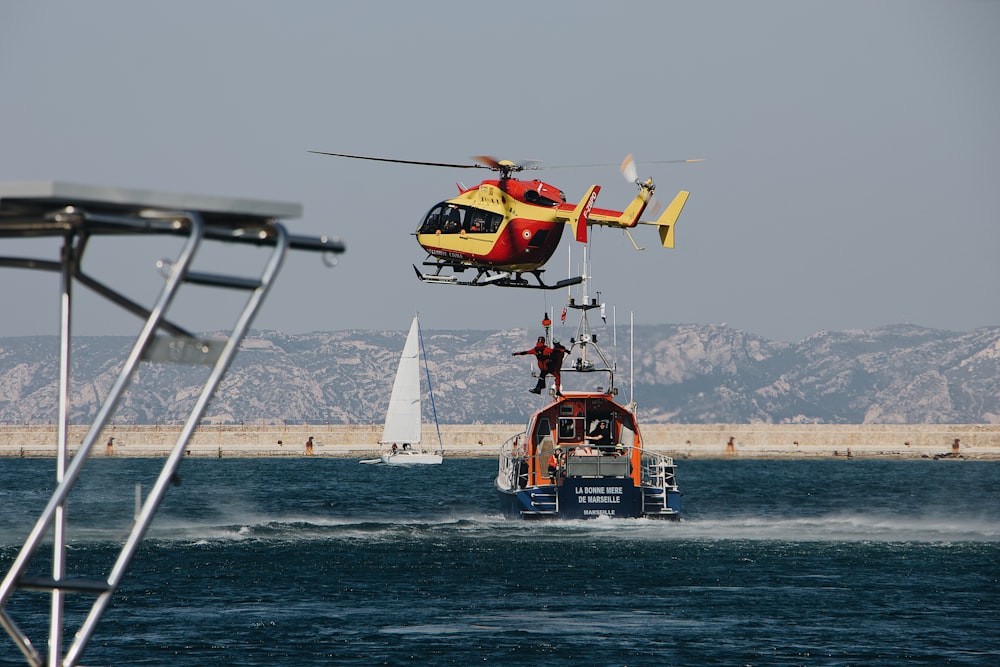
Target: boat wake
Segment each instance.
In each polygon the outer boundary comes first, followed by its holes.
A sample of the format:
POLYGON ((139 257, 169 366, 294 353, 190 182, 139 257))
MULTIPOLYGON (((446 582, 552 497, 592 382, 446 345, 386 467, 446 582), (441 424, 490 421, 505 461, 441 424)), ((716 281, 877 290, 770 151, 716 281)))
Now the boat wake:
MULTIPOLYGON (((150 540, 169 543, 203 544, 253 541, 283 543, 341 541, 381 543, 396 540, 487 539, 497 541, 551 543, 569 540, 627 540, 638 542, 746 541, 783 543, 799 542, 948 543, 965 542, 1000 543, 1000 520, 973 516, 905 517, 863 514, 836 514, 808 517, 774 517, 700 518, 669 522, 646 519, 599 519, 527 522, 507 520, 499 514, 457 514, 435 517, 343 517, 232 515, 194 522, 168 517, 155 521, 148 534, 150 540)), ((77 527, 71 530, 71 547, 92 543, 116 543, 123 540, 128 530, 124 528, 77 527)), ((24 536, 11 534, 0 537, 0 544, 13 546, 24 536)))
POLYGON ((976 517, 896 517, 855 514, 835 514, 811 517, 770 517, 764 518, 702 519, 679 522, 668 538, 684 540, 737 540, 795 542, 921 542, 925 543, 978 542, 1000 542, 1000 522, 976 517))
POLYGON ((356 540, 439 539, 448 535, 545 542, 584 538, 647 541, 723 541, 727 540, 787 542, 894 542, 919 543, 1000 542, 1000 521, 975 517, 897 517, 843 514, 811 517, 702 519, 667 522, 645 519, 618 520, 603 519, 549 522, 518 522, 505 519, 499 515, 470 515, 415 519, 367 518, 255 518, 227 524, 160 524, 151 531, 150 538, 164 540, 254 540, 273 541, 356 540))

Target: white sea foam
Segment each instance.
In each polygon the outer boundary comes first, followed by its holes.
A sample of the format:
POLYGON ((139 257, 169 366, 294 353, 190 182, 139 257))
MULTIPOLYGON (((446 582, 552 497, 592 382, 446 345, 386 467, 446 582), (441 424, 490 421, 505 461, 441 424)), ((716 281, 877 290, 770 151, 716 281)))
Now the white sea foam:
POLYGON ((493 539, 531 539, 538 542, 559 541, 571 536, 596 540, 625 538, 638 541, 741 540, 783 542, 908 542, 917 543, 1000 542, 1000 522, 972 517, 895 517, 859 514, 839 514, 813 517, 737 517, 729 519, 698 519, 669 522, 650 520, 616 520, 608 519, 536 522, 514 521, 491 515, 475 515, 399 520, 376 518, 257 517, 255 521, 236 521, 225 524, 185 524, 159 525, 149 536, 155 539, 188 541, 257 539, 283 541, 352 540, 382 541, 406 534, 409 539, 436 539, 444 533, 487 536, 493 539))
MULTIPOLYGON (((575 537, 594 540, 623 538, 638 541, 710 541, 737 540, 787 542, 856 542, 909 543, 1000 542, 1000 520, 972 516, 894 516, 871 514, 835 514, 806 517, 770 517, 696 518, 673 522, 644 519, 623 520, 602 518, 586 520, 531 522, 506 519, 497 514, 460 514, 437 517, 393 518, 382 515, 367 517, 284 515, 272 516, 244 513, 213 520, 185 521, 172 516, 155 519, 148 535, 148 539, 205 545, 215 542, 255 540, 291 542, 342 540, 379 542, 405 535, 410 539, 435 539, 444 534, 488 537, 492 539, 530 539, 541 543, 575 537)), ((70 527, 70 544, 117 543, 126 539, 127 527, 70 527)), ((0 541, 12 545, 24 537, 12 534, 0 541)))
POLYGON ((858 514, 838 514, 824 516, 787 518, 775 517, 744 517, 729 519, 703 519, 683 521, 673 526, 671 531, 662 535, 668 539, 751 540, 773 541, 918 542, 1000 542, 1000 522, 969 517, 894 517, 858 514))

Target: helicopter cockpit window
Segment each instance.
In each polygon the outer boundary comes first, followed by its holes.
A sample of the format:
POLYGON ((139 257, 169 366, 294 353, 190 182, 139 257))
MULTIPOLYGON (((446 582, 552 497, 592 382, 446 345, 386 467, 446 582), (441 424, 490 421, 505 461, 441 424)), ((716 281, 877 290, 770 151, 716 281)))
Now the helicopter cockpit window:
POLYGON ((463 208, 443 203, 435 206, 429 212, 418 230, 420 234, 447 233, 459 233, 462 229, 465 213, 463 208))
POLYGON ((461 208, 449 205, 444 208, 443 215, 443 223, 441 231, 447 234, 458 233, 462 230, 463 226, 465 210, 461 208))
POLYGON ((425 234, 432 234, 440 231, 443 225, 444 217, 443 219, 444 206, 439 204, 431 209, 423 221, 418 229, 418 233, 425 234))
POLYGON ((418 234, 455 234, 464 231, 468 233, 496 233, 503 221, 503 215, 474 208, 469 208, 446 203, 441 203, 432 208, 419 227, 418 234))

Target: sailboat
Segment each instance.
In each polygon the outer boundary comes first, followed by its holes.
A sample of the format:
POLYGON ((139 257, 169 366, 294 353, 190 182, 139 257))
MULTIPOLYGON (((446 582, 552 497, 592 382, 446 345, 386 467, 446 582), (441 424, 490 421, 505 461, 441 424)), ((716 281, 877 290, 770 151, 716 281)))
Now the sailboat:
MULTIPOLYGON (((419 316, 414 315, 398 366, 386 415, 382 436, 379 442, 383 452, 379 458, 362 460, 361 463, 379 463, 391 465, 425 465, 442 464, 443 447, 438 429, 438 451, 424 451, 421 442, 421 415, 420 360, 422 345, 419 324, 419 316)), ((430 387, 430 375, 427 371, 427 380, 433 409, 433 393, 430 387)))

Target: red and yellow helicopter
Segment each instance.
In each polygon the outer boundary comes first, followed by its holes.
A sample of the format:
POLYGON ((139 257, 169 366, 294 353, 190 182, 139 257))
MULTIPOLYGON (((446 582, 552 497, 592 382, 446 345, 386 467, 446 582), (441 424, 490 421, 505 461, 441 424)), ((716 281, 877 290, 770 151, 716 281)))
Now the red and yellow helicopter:
MULTIPOLYGON (((424 217, 415 234, 420 245, 429 255, 422 265, 433 268, 433 273, 423 273, 414 265, 418 279, 433 283, 472 286, 492 285, 540 289, 556 289, 581 282, 582 277, 571 277, 549 285, 542 280, 543 267, 557 249, 565 226, 569 224, 576 241, 587 243, 589 225, 622 228, 640 251, 629 230, 640 224, 657 226, 663 247, 672 248, 674 244, 674 226, 690 194, 681 190, 655 221, 640 220, 653 196, 655 186, 651 178, 639 181, 634 161, 629 155, 621 165, 622 175, 638 187, 638 194, 623 211, 597 208, 594 204, 601 187, 593 184, 576 204, 568 203, 562 190, 541 181, 513 179, 512 174, 540 168, 538 161, 513 162, 488 156, 475 156, 470 164, 417 161, 317 151, 309 151, 316 154, 395 163, 455 168, 485 168, 499 173, 499 178, 466 188, 459 183, 459 196, 435 204, 424 217), (476 271, 475 278, 461 281, 457 275, 468 269, 476 271), (524 273, 534 277, 534 282, 525 278, 524 273), (447 268, 451 274, 441 274, 447 268)), ((676 163, 697 162, 701 159, 664 161, 676 163)))

